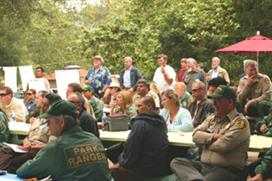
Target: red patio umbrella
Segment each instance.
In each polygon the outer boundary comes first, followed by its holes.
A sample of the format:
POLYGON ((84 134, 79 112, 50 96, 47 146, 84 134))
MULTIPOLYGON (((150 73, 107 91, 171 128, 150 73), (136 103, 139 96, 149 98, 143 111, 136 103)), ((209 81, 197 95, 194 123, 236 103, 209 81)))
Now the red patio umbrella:
POLYGON ((257 63, 259 60, 259 53, 267 53, 272 52, 272 39, 269 38, 261 35, 259 34, 261 33, 257 32, 257 35, 251 37, 239 42, 229 46, 215 51, 217 53, 257 53, 257 63))

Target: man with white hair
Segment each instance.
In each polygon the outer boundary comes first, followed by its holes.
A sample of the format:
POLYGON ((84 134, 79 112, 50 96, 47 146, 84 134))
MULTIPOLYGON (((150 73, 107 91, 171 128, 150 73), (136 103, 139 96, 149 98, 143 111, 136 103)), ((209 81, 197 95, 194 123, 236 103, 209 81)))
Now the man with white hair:
POLYGON ((251 117, 263 117, 267 112, 268 114, 269 107, 271 107, 272 92, 272 87, 270 78, 267 75, 259 73, 258 68, 258 64, 256 61, 252 60, 245 60, 244 63, 244 68, 245 76, 240 79, 238 89, 237 91, 238 99, 243 106, 246 114, 251 117))
POLYGON ((220 66, 220 59, 217 57, 213 57, 211 61, 212 69, 208 71, 208 78, 209 80, 215 78, 220 77, 224 78, 227 83, 229 84, 230 82, 229 74, 228 73, 225 69, 220 66))
POLYGON ((141 79, 141 74, 139 70, 133 66, 133 61, 131 57, 125 57, 124 60, 124 70, 121 72, 120 77, 120 84, 121 88, 129 89, 134 87, 138 80, 141 79))
POLYGON ((175 81, 176 75, 175 71, 171 66, 167 65, 167 61, 168 59, 167 55, 163 54, 159 54, 158 57, 157 62, 159 66, 156 70, 154 75, 153 80, 155 82, 159 89, 161 93, 166 90, 169 89, 173 89, 172 85, 173 85, 175 81))
POLYGON ((199 80, 205 83, 206 85, 205 74, 202 70, 198 69, 198 65, 196 60, 193 58, 188 58, 187 61, 188 69, 185 73, 184 77, 183 78, 184 83, 187 85, 187 91, 191 93, 192 93, 192 84, 197 80, 199 80))

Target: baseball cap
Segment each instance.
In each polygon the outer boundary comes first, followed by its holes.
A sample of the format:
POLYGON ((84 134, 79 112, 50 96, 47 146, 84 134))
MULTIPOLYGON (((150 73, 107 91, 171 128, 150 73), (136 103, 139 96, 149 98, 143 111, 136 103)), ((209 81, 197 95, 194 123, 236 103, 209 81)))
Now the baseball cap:
POLYGON ((84 91, 89 91, 94 92, 94 91, 93 87, 92 87, 88 85, 89 86, 84 87, 83 90, 84 91))
POLYGON ((215 99, 223 98, 223 97, 231 99, 234 101, 236 101, 236 94, 233 89, 228 86, 224 85, 219 85, 221 86, 218 86, 214 93, 208 96, 208 98, 215 99))
POLYGON ((45 119, 51 117, 65 115, 75 116, 76 114, 76 108, 74 104, 68 101, 64 100, 59 100, 61 101, 58 101, 52 105, 48 111, 44 114, 40 116, 40 118, 44 118, 45 119))

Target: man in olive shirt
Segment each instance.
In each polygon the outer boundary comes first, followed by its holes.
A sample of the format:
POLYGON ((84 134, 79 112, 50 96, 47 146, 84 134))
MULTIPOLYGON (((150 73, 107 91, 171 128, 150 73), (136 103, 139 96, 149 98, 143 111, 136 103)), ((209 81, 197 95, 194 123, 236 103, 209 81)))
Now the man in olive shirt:
POLYGON ((221 85, 216 90, 210 97, 210 98, 214 99, 214 104, 216 109, 216 113, 206 118, 206 120, 196 128, 193 134, 193 141, 202 148, 201 159, 200 161, 193 161, 182 158, 175 158, 171 163, 171 167, 174 173, 183 181, 231 181, 241 181, 243 174, 243 169, 246 163, 247 154, 250 138, 250 131, 248 122, 243 115, 238 113, 235 107, 236 96, 234 91, 227 86, 221 85))
POLYGON ((75 106, 71 103, 67 101, 62 100, 52 105, 49 111, 45 114, 42 117, 47 119, 51 135, 58 137, 56 140, 51 142, 36 155, 33 160, 29 160, 16 171, 18 176, 24 178, 31 178, 36 177, 40 179, 51 176, 53 180, 63 180, 67 181, 82 180, 95 180, 93 181, 101 180, 106 181, 111 179, 107 162, 107 158, 105 154, 104 149, 100 141, 93 134, 83 131, 77 124, 77 114, 75 106))
POLYGON ((246 115, 255 118, 261 118, 265 115, 268 114, 270 109, 272 105, 271 103, 272 99, 272 86, 270 78, 267 75, 259 73, 258 68, 258 64, 256 61, 252 60, 245 60, 244 62, 244 66, 245 76, 240 79, 238 89, 237 91, 238 99, 243 106, 245 111, 246 115))

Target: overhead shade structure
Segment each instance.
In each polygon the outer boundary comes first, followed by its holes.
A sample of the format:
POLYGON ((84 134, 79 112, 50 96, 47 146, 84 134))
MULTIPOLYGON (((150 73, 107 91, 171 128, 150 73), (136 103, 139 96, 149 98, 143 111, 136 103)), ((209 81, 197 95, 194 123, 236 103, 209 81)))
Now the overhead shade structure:
POLYGON ((257 35, 256 35, 239 42, 231 45, 229 46, 215 51, 215 53, 256 53, 257 55, 257 63, 259 60, 259 53, 271 53, 272 51, 272 39, 261 35, 260 34, 258 30, 257 35))

